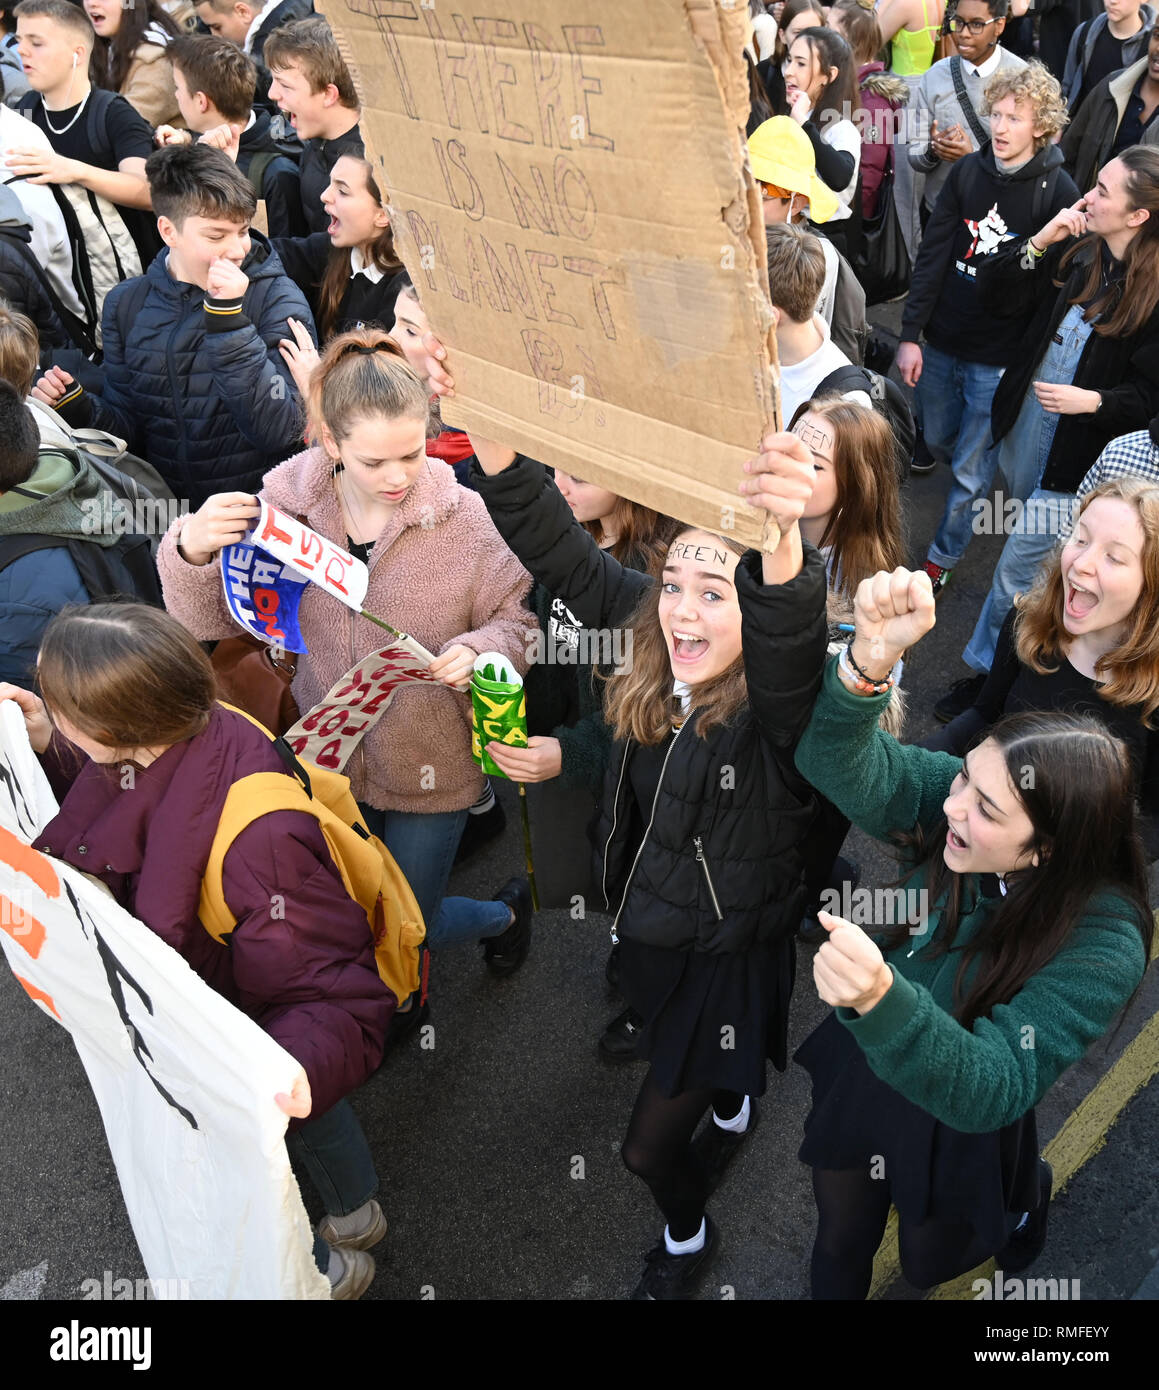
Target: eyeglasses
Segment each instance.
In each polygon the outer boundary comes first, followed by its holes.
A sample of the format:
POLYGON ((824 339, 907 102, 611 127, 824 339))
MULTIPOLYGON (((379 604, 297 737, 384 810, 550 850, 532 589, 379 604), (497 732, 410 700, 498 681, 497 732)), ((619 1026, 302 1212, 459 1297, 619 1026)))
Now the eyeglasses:
POLYGON ((948 22, 948 27, 951 32, 958 33, 967 28, 971 34, 977 36, 989 25, 997 22, 996 17, 984 20, 965 20, 955 17, 948 22))

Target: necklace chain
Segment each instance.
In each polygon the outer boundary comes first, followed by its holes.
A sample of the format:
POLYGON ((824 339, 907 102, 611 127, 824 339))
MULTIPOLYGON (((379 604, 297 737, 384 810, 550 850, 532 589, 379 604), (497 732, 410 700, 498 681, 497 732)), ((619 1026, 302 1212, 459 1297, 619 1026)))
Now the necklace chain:
POLYGON ((67 132, 78 121, 86 106, 92 91, 88 92, 79 104, 78 108, 73 117, 61 128, 54 127, 50 121, 47 107, 43 107, 43 112, 45 123, 49 131, 55 135, 60 136, 67 132))

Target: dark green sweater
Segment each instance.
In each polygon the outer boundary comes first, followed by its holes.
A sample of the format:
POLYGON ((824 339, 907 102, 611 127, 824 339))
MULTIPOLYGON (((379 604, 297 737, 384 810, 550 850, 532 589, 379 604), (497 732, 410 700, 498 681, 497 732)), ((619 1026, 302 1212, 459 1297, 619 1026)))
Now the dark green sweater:
MULTIPOLYGON (((1084 915, 1056 956, 1010 999, 967 1029, 952 1017, 953 984, 961 961, 957 950, 978 932, 999 900, 982 896, 977 875, 968 875, 963 886, 963 914, 953 951, 930 958, 929 949, 940 928, 939 903, 930 906, 928 930, 886 954, 895 982, 880 1002, 865 1016, 841 1007, 836 1014, 858 1041, 873 1072, 907 1098, 958 1131, 986 1133, 1010 1124, 1036 1105, 1055 1080, 1103 1034, 1141 980, 1146 963, 1141 936, 1128 902, 1110 892, 1093 896, 1084 915)), ((961 759, 901 744, 876 727, 886 696, 863 697, 850 694, 838 679, 835 658, 829 663, 810 723, 796 750, 797 769, 854 823, 875 838, 937 824, 961 759)), ((915 871, 902 887, 919 890, 923 878, 915 871)))

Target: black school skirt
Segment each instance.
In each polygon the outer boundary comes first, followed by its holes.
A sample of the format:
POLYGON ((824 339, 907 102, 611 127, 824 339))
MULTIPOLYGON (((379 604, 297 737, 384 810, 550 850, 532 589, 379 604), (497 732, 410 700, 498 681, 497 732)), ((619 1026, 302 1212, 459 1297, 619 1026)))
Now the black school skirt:
POLYGON ((793 1056, 813 1078, 813 1104, 798 1157, 810 1167, 827 1170, 869 1169, 875 1159, 884 1160, 884 1175, 901 1220, 918 1225, 927 1220, 968 1222, 995 1252, 1008 1240, 1009 1214, 1032 1210, 1039 1201, 1037 1132, 1034 1109, 1002 1129, 984 1134, 963 1133, 948 1126, 905 1098, 872 1072, 857 1041, 833 1013, 810 1035, 793 1056))
POLYGON ((795 941, 791 936, 735 954, 711 954, 654 947, 623 939, 620 954, 620 989, 627 1003, 645 1019, 636 1055, 650 1061, 659 1090, 668 1098, 695 1089, 726 1090, 755 1097, 763 1094, 767 1086, 766 1063, 770 1060, 779 1072, 787 1065, 787 1023, 795 969, 795 941))

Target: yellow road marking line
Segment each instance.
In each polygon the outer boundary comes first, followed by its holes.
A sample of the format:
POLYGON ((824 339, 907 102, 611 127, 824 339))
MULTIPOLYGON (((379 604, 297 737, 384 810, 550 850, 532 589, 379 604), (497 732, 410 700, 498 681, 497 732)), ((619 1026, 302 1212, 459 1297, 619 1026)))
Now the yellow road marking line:
MULTIPOLYGON (((1076 1107, 1042 1153, 1054 1170, 1054 1195, 1059 1195, 1082 1166, 1104 1146, 1109 1131, 1128 1102, 1159 1072, 1159 1014, 1148 1020, 1109 1070, 1076 1107)), ((896 1211, 892 1211, 876 1258, 869 1298, 878 1298, 900 1275, 896 1211)), ((928 1300, 961 1300, 970 1297, 972 1280, 991 1276, 995 1267, 992 1259, 968 1273, 927 1293, 928 1300)))

